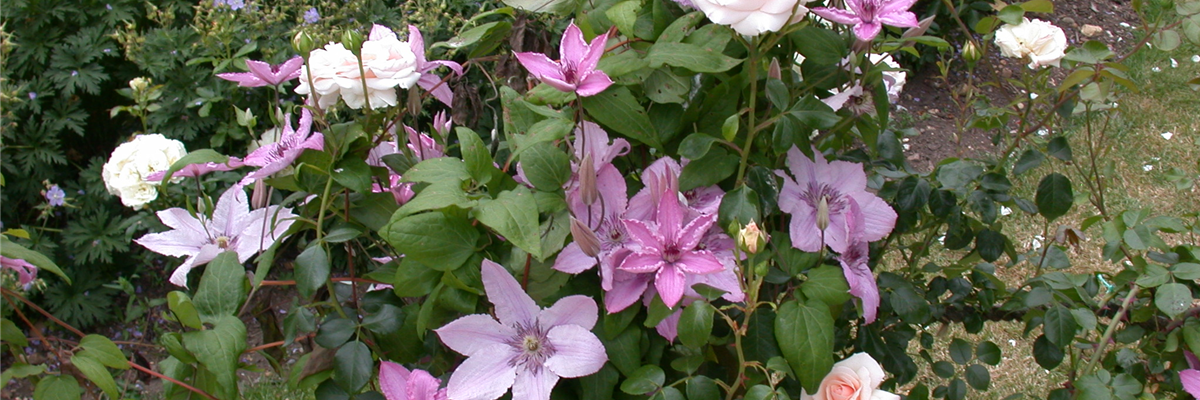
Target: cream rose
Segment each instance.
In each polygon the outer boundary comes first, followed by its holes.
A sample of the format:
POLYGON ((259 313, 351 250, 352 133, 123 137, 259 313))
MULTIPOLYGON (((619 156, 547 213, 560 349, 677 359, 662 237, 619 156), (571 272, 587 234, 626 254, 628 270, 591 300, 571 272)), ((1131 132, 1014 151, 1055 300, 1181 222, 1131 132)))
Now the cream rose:
POLYGON ((102 168, 102 177, 109 193, 119 196, 124 205, 136 209, 141 209, 147 203, 156 199, 158 182, 146 181, 144 178, 152 173, 166 170, 187 153, 183 143, 158 134, 139 135, 132 140, 122 144, 114 150, 109 160, 102 168))
POLYGON ((367 91, 361 90, 362 80, 356 80, 353 88, 343 88, 342 95, 348 106, 361 109, 367 99, 371 108, 378 108, 397 105, 396 87, 408 89, 418 81, 420 74, 417 70, 417 59, 408 42, 398 40, 397 36, 389 29, 380 25, 375 25, 370 34, 369 39, 363 43, 362 50, 363 69, 366 79, 367 91), (369 97, 364 99, 364 93, 369 97))
POLYGON ((900 93, 902 92, 907 79, 907 75, 898 62, 896 62, 890 54, 883 54, 873 53, 868 55, 869 61, 877 65, 881 62, 896 70, 887 71, 883 72, 883 79, 890 101, 894 102, 898 101, 900 93))
POLYGON ((1050 65, 1058 66, 1060 60, 1064 57, 1067 41, 1064 31, 1060 28, 1048 22, 1037 19, 1032 20, 1024 19, 1019 25, 1006 24, 997 30, 995 36, 995 42, 1000 48, 1003 55, 1007 57, 1018 58, 1030 58, 1029 68, 1036 68, 1050 65))
POLYGON ((714 23, 731 26, 739 34, 752 36, 771 31, 777 31, 790 22, 803 18, 808 12, 808 8, 803 5, 797 5, 798 1, 805 4, 809 0, 693 0, 695 7, 703 12, 714 23), (795 12, 793 18, 793 8, 795 12))
POLYGON ((856 353, 850 357, 835 364, 832 369, 821 382, 816 393, 812 395, 802 391, 801 400, 899 400, 900 396, 881 390, 877 390, 884 377, 884 372, 879 363, 866 353, 856 353))
POLYGON ((297 94, 308 95, 315 93, 318 97, 316 105, 323 110, 336 103, 340 97, 343 87, 362 87, 359 79, 358 58, 340 43, 331 43, 320 49, 316 49, 311 52, 307 64, 301 68, 300 83, 295 90, 297 94))

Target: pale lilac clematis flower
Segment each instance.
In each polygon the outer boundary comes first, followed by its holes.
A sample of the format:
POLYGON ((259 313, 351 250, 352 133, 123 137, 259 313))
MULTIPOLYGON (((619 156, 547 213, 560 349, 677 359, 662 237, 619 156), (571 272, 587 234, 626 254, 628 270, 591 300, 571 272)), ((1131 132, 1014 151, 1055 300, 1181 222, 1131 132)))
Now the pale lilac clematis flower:
POLYGON ((382 360, 379 371, 379 384, 382 392, 387 400, 447 400, 446 389, 439 389, 441 381, 423 370, 415 369, 411 372, 399 364, 382 360))
MULTIPOLYGON (((444 157, 444 149, 433 138, 408 126, 404 126, 407 136, 407 147, 411 150, 416 161, 421 161, 434 158, 444 157)), ((408 202, 415 194, 412 189, 413 183, 403 183, 399 174, 393 172, 389 173, 389 181, 387 186, 377 183, 373 184, 372 191, 376 193, 390 191, 398 204, 402 205, 408 202)), ((386 167, 382 157, 392 154, 397 154, 399 150, 399 141, 395 140, 382 143, 370 151, 366 161, 368 165, 379 167, 386 167)), ((445 129, 449 129, 448 123, 445 129)))
POLYGON ((239 262, 245 262, 253 255, 284 238, 284 234, 292 224, 296 215, 288 208, 273 206, 250 211, 247 197, 242 185, 235 185, 227 190, 217 202, 211 218, 202 215, 198 218, 183 208, 171 208, 157 213, 160 220, 174 230, 144 235, 134 241, 150 250, 163 255, 188 258, 172 274, 169 281, 178 286, 186 287, 188 272, 195 267, 209 262, 225 251, 237 252, 239 262))
POLYGON ((547 400, 558 379, 580 377, 596 373, 608 359, 604 346, 590 330, 598 320, 598 309, 594 300, 584 295, 575 295, 562 298, 549 308, 541 310, 504 267, 485 259, 482 264, 482 279, 488 299, 495 307, 496 318, 483 314, 464 316, 436 330, 442 342, 452 349, 469 357, 453 372, 447 387, 449 397, 458 400, 491 400, 501 397, 511 386, 514 400, 547 400))
POLYGON ((864 318, 867 324, 874 322, 877 316, 877 311, 880 304, 880 294, 875 278, 868 265, 869 253, 867 242, 862 239, 864 227, 861 211, 854 199, 848 200, 850 211, 846 214, 847 223, 850 227, 850 243, 848 248, 837 257, 842 266, 844 276, 848 283, 850 294, 861 299, 864 318))
POLYGON ((237 82, 239 86, 246 87, 276 86, 284 82, 296 79, 300 76, 300 68, 303 64, 303 57, 296 56, 279 65, 274 65, 261 61, 246 59, 246 65, 250 72, 238 73, 221 73, 216 76, 229 81, 237 82))
POLYGON ((629 234, 640 246, 622 262, 619 268, 625 271, 644 274, 654 273, 654 285, 666 305, 673 308, 681 299, 686 289, 689 274, 701 275, 719 272, 725 269, 723 265, 712 252, 696 248, 704 235, 717 219, 715 214, 702 215, 685 224, 687 212, 681 204, 679 198, 668 194, 661 196, 654 222, 628 219, 623 221, 629 234))
POLYGON ((851 228, 847 216, 851 211, 851 200, 860 208, 863 226, 861 240, 868 242, 881 239, 888 235, 894 227, 897 215, 887 203, 877 196, 866 191, 866 175, 859 164, 842 161, 827 162, 821 152, 814 149, 815 160, 810 160, 794 146, 788 153, 788 164, 791 176, 778 169, 776 174, 785 180, 779 198, 779 206, 781 210, 792 215, 790 226, 790 235, 793 247, 808 252, 818 252, 825 244, 838 253, 845 253, 851 244, 851 228))
POLYGON ((293 130, 291 123, 290 115, 285 116, 285 125, 278 142, 265 145, 257 149, 245 157, 243 161, 245 165, 261 167, 248 175, 239 183, 244 185, 259 179, 265 178, 290 166, 306 149, 323 151, 324 143, 324 136, 319 132, 314 133, 310 132, 312 124, 311 112, 306 108, 302 110, 298 129, 293 130))
POLYGON ((1200 398, 1200 368, 1200 362, 1194 354, 1188 350, 1184 350, 1185 358, 1188 364, 1189 368, 1179 372, 1179 377, 1184 390, 1195 398, 1200 398))
MULTIPOLYGON (((203 163, 190 164, 175 172, 171 178, 184 177, 197 177, 211 172, 224 171, 229 171, 241 167, 245 165, 241 159, 236 157, 229 157, 228 161, 224 163, 211 162, 203 163)), ((165 177, 166 171, 158 171, 146 176, 143 180, 150 181, 161 181, 165 177)))
POLYGON ((35 280, 39 269, 30 263, 23 259, 14 259, 2 256, 0 256, 0 268, 5 268, 10 269, 17 273, 18 279, 18 283, 22 286, 26 288, 35 280))
POLYGON ((841 24, 852 25, 854 33, 860 40, 869 41, 875 38, 881 31, 884 24, 896 27, 918 27, 918 21, 914 13, 908 11, 917 0, 845 0, 849 10, 825 7, 814 7, 811 11, 821 17, 841 24))
POLYGON ((430 72, 440 66, 445 66, 451 69, 456 75, 461 76, 463 72, 461 65, 453 61, 441 60, 426 60, 423 36, 415 26, 408 25, 409 35, 408 40, 412 51, 416 57, 417 70, 421 75, 417 83, 422 88, 429 92, 437 99, 448 107, 452 107, 453 99, 453 92, 448 85, 442 82, 442 78, 430 72))
POLYGON ((614 83, 603 71, 596 69, 599 61, 605 50, 605 45, 612 31, 595 37, 590 44, 585 41, 581 30, 572 22, 565 31, 560 44, 561 61, 554 61, 542 53, 527 52, 515 53, 516 57, 527 70, 541 81, 561 91, 573 92, 582 97, 586 97, 598 94, 614 83))

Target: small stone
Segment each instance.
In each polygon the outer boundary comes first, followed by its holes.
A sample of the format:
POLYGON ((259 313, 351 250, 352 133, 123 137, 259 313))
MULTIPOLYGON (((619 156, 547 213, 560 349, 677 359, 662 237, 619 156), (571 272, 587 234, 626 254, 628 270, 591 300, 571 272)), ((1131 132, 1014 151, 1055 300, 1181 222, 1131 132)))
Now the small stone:
POLYGON ((1064 17, 1060 19, 1060 23, 1063 25, 1070 26, 1076 26, 1077 24, 1075 20, 1071 17, 1064 17))
POLYGON ((1178 61, 1173 58, 1170 58, 1170 62, 1171 68, 1178 68, 1179 65, 1178 61))
POLYGON ((1143 166, 1144 171, 1149 172, 1153 170, 1155 166, 1151 165, 1148 164, 1143 166))
POLYGON ((1195 63, 1200 63, 1200 55, 1194 55, 1191 57, 1191 61, 1195 63))
POLYGON ((1160 135, 1166 140, 1170 140, 1173 136, 1173 132, 1167 131, 1168 132, 1164 132, 1160 135))
POLYGON ((1081 27, 1081 33, 1088 37, 1093 37, 1098 35, 1104 32, 1102 28, 1098 26, 1089 24, 1086 24, 1081 27))

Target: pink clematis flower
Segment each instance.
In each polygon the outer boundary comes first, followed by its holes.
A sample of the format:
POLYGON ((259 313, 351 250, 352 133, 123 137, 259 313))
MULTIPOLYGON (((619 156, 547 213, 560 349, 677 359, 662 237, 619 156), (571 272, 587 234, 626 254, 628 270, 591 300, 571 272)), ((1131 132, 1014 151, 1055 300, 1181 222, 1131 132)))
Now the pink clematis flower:
POLYGON ((522 65, 541 81, 561 91, 573 92, 582 97, 586 97, 598 94, 614 83, 603 71, 596 69, 599 61, 605 50, 605 45, 612 31, 596 37, 589 45, 584 39, 581 30, 572 22, 565 31, 560 44, 561 61, 553 61, 543 53, 525 52, 514 54, 522 65))
POLYGON ((223 73, 217 74, 218 77, 229 81, 237 82, 239 86, 246 87, 277 86, 282 83, 300 77, 300 68, 303 64, 303 57, 296 56, 279 65, 272 65, 265 62, 246 59, 246 65, 250 72, 236 73, 223 73))
POLYGON ((875 278, 868 265, 869 253, 867 242, 863 240, 864 223, 860 209, 854 199, 847 200, 851 209, 846 215, 847 223, 850 227, 850 243, 848 248, 838 256, 839 263, 842 264, 844 276, 850 288, 850 294, 861 299, 864 317, 867 324, 874 322, 877 316, 877 311, 880 304, 880 294, 875 278))
POLYGON ((854 33, 860 40, 869 41, 875 38, 881 31, 884 24, 897 27, 915 27, 919 25, 914 13, 908 11, 917 0, 845 0, 849 10, 825 7, 814 7, 811 11, 821 17, 841 24, 852 25, 854 33))
POLYGON ((163 255, 188 258, 172 274, 169 281, 178 286, 187 287, 187 273, 193 268, 211 261, 224 251, 233 251, 237 253, 239 262, 246 262, 250 257, 285 237, 285 233, 295 220, 291 209, 272 206, 251 211, 243 186, 235 185, 227 190, 218 200, 211 218, 202 215, 198 218, 183 208, 171 208, 157 213, 160 220, 174 230, 144 235, 134 241, 150 250, 163 255))
POLYGON ((448 347, 468 357, 455 371, 450 378, 447 389, 448 397, 458 400, 491 400, 501 397, 511 386, 513 400, 546 400, 559 379, 585 376, 597 372, 607 360, 604 346, 590 330, 598 320, 598 309, 594 299, 581 295, 565 296, 548 309, 540 309, 505 268, 489 260, 482 262, 482 279, 487 296, 495 307, 496 318, 482 314, 464 316, 436 330, 439 337, 448 347))
POLYGON ((440 66, 445 66, 451 69, 456 75, 460 76, 464 73, 461 65, 453 61, 441 60, 426 60, 423 36, 415 26, 409 25, 409 45, 416 58, 416 69, 421 75, 417 83, 422 88, 429 92, 437 99, 447 106, 452 108, 453 98, 453 92, 448 85, 442 82, 442 78, 430 72, 440 66))
POLYGON ((244 185, 259 179, 265 178, 290 166, 306 149, 323 150, 324 144, 324 136, 319 132, 314 133, 310 132, 312 124, 311 111, 303 108, 298 129, 293 130, 291 123, 290 114, 285 117, 285 125, 278 142, 265 145, 250 153, 243 161, 245 165, 261 167, 248 175, 239 183, 244 185))
POLYGON ((654 273, 654 285, 665 304, 673 308, 683 296, 689 274, 703 275, 719 272, 725 269, 720 260, 709 251, 696 248, 704 235, 717 219, 715 214, 702 215, 685 224, 686 211, 681 205, 678 196, 662 195, 654 222, 628 219, 623 221, 629 234, 641 247, 624 259, 619 268, 625 271, 644 274, 654 273))
MULTIPOLYGON (((203 163, 190 164, 172 174, 172 178, 183 177, 196 177, 204 175, 211 172, 222 171, 229 171, 241 167, 245 165, 241 159, 236 157, 229 157, 228 161, 224 163, 211 162, 203 163)), ((143 180, 150 181, 160 181, 165 177, 166 171, 158 171, 146 176, 143 180)))
POLYGON ((379 384, 382 392, 387 400, 447 400, 446 389, 439 389, 441 381, 423 370, 415 369, 411 372, 399 364, 382 360, 379 371, 379 384))
POLYGON ((36 278, 38 272, 38 268, 30 263, 23 259, 14 259, 2 256, 0 256, 0 268, 10 269, 17 273, 18 279, 18 283, 23 287, 27 288, 36 278))
POLYGON ((897 215, 887 203, 877 196, 866 191, 866 176, 859 164, 842 161, 827 162, 821 153, 814 149, 815 160, 810 160, 794 146, 788 153, 788 164, 791 176, 778 169, 775 173, 785 181, 779 197, 779 206, 781 210, 792 215, 790 226, 790 235, 793 247, 808 252, 817 252, 826 244, 837 253, 847 252, 853 238, 847 214, 851 212, 851 201, 859 208, 863 226, 861 240, 867 242, 878 240, 888 235, 894 227, 897 215))

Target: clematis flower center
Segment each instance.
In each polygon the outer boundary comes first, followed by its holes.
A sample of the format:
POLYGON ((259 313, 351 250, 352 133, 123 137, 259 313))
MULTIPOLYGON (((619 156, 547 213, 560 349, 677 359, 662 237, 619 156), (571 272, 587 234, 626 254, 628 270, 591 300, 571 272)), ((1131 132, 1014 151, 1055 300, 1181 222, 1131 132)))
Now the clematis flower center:
POLYGON ((876 19, 877 14, 882 7, 881 1, 876 0, 864 0, 861 4, 863 14, 858 16, 865 22, 871 22, 876 19))
POLYGON ((664 248, 662 253, 663 259, 668 262, 676 262, 681 258, 682 252, 677 246, 673 245, 669 245, 664 248))
POLYGON ((802 194, 802 199, 811 207, 816 210, 816 219, 817 227, 823 231, 829 226, 831 215, 841 214, 847 206, 846 201, 841 193, 825 184, 817 183, 809 183, 808 190, 802 194))
POLYGON ((226 236, 220 236, 216 238, 216 243, 220 249, 227 249, 230 243, 231 240, 232 239, 226 236))
POLYGON ((518 334, 506 341, 513 349, 516 354, 509 362, 510 367, 524 366, 528 369, 534 370, 542 367, 545 361, 555 353, 555 349, 548 339, 546 333, 535 322, 528 326, 521 324, 515 327, 518 334))
POLYGON ((563 60, 562 63, 562 72, 566 82, 569 83, 575 83, 577 79, 576 77, 577 73, 577 67, 575 62, 571 61, 563 60))

